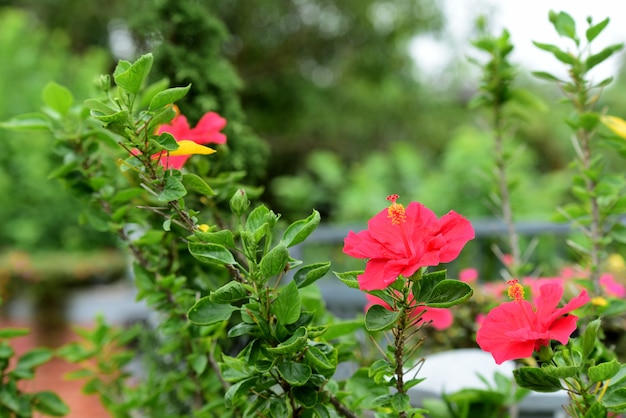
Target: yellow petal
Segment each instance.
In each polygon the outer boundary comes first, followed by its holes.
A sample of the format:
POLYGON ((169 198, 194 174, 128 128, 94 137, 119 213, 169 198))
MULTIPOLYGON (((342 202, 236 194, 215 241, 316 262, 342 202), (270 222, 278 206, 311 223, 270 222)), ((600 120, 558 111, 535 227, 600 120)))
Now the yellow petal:
POLYGON ((612 116, 601 116, 601 122, 617 135, 621 137, 626 139, 626 121, 618 117, 612 116))
POLYGON ((206 155, 211 154, 216 152, 214 149, 201 145, 189 140, 182 140, 178 141, 179 147, 178 149, 169 152, 169 156, 179 156, 201 154, 206 155))
POLYGON ((608 301, 604 298, 599 296, 591 299, 591 303, 594 305, 603 307, 608 305, 608 301))

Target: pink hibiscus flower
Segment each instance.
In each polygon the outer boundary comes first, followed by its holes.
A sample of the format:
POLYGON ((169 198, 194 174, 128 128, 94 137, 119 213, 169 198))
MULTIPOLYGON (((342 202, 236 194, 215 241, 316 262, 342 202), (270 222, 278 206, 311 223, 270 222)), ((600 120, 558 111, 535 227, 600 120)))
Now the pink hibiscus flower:
MULTIPOLYGON (((190 128, 187 118, 177 110, 177 114, 173 120, 168 124, 161 125, 158 129, 157 134, 168 132, 175 138, 177 142, 184 141, 190 141, 199 144, 207 144, 209 143, 222 144, 226 143, 226 136, 220 132, 226 125, 226 120, 214 112, 208 112, 201 118, 195 128, 190 128)), ((160 163, 166 168, 172 168, 180 170, 192 154, 180 155, 175 155, 164 153, 160 158, 160 163)))
MULTIPOLYGON (((421 318, 423 322, 429 322, 436 330, 443 330, 449 328, 453 322, 453 316, 449 309, 443 308, 435 308, 423 306, 415 306, 410 313, 411 317, 415 317, 421 313, 422 313, 421 318)), ((381 299, 370 294, 366 294, 368 303, 365 309, 367 310, 372 305, 377 304, 382 306, 391 311, 391 307, 381 299)), ((412 295, 410 295, 410 301, 411 305, 417 305, 417 302, 415 302, 412 295)))
POLYGON ((423 205, 416 202, 410 203, 406 209, 401 204, 396 203, 397 195, 392 195, 386 198, 392 202, 389 208, 381 211, 368 221, 368 229, 357 233, 350 231, 344 242, 343 252, 354 257, 368 259, 364 273, 358 276, 359 285, 362 290, 371 290, 384 289, 401 275, 409 277, 422 267, 433 266, 454 260, 468 241, 474 238, 474 231, 469 221, 452 210, 438 220, 434 213, 423 205))
POLYGON ((535 299, 535 306, 523 299, 523 291, 521 285, 514 280, 508 293, 516 300, 503 303, 490 311, 484 319, 477 333, 477 342, 481 349, 492 354, 497 364, 510 360, 530 357, 534 351, 538 351, 542 346, 548 346, 551 339, 567 344, 570 335, 576 328, 577 317, 568 313, 582 306, 590 300, 586 290, 582 290, 579 295, 571 300, 561 308, 557 308, 563 294, 563 286, 557 283, 550 283, 542 285, 539 290, 539 294, 535 299))

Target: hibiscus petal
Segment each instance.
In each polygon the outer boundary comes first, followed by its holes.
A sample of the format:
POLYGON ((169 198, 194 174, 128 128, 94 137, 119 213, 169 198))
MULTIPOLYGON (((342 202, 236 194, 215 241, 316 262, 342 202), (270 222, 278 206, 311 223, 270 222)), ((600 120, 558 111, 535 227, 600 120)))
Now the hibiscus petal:
POLYGON ((572 315, 562 317, 555 320, 551 325, 548 331, 549 335, 549 339, 558 341, 562 344, 567 344, 569 338, 574 331, 577 327, 577 323, 578 317, 572 315))
POLYGON ((195 142, 201 144, 213 143, 220 144, 226 143, 226 136, 222 133, 218 132, 226 126, 227 121, 216 113, 214 112, 208 112, 201 118, 195 128, 190 129, 186 137, 180 139, 187 139, 195 142))
POLYGON ((363 274, 359 275, 357 278, 361 290, 381 290, 386 288, 395 281, 399 273, 391 270, 387 269, 387 264, 388 260, 380 259, 370 259, 367 263, 363 274))

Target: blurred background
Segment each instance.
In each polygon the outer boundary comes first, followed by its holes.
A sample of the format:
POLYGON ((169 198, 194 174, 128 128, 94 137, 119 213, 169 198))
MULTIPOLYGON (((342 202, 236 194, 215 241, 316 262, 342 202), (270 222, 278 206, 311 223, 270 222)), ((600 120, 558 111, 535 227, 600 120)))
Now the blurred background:
MULTIPOLYGON (((520 66, 517 84, 543 99, 520 111, 521 120, 513 141, 523 148, 511 169, 516 185, 512 203, 520 221, 549 221, 558 205, 567 201, 570 177, 566 167, 572 155, 568 128, 562 121, 569 112, 567 105, 553 105, 561 98, 557 88, 529 75, 531 70, 561 71, 555 59, 532 46, 531 37, 542 42, 560 43, 548 20, 548 10, 565 6, 584 28, 586 17, 625 19, 609 1, 575 4, 552 1, 507 2, 445 0, 239 0, 187 1, 109 0, 106 5, 78 0, 0 0, 0 120, 41 108, 40 92, 50 79, 68 86, 80 100, 94 93, 97 75, 111 72, 118 59, 133 59, 146 52, 155 52, 157 76, 168 76, 174 85, 195 84, 183 107, 193 125, 204 111, 215 110, 228 116, 234 168, 246 168, 249 183, 263 186, 262 199, 287 221, 308 215, 313 207, 321 212, 325 225, 358 226, 385 206, 384 196, 398 192, 403 202, 418 200, 442 215, 452 209, 474 220, 493 219, 488 199, 491 193, 492 142, 483 113, 467 108, 480 83, 480 70, 467 59, 486 59, 469 42, 480 34, 474 21, 484 14, 490 34, 499 35, 503 27, 510 28, 516 51, 513 56, 520 66), (213 91, 212 95, 195 94, 196 89, 213 91)), ((47 179, 60 160, 46 134, 2 132, 0 136, 0 220, 0 294, 6 298, 28 284, 36 305, 55 308, 54 294, 65 294, 70 287, 114 282, 125 273, 127 261, 113 237, 86 224, 80 205, 58 181, 47 179)), ((625 115, 623 54, 598 68, 598 77, 616 76, 601 100, 617 115, 625 115)), ((620 22, 614 19, 596 47, 618 41, 620 22)))

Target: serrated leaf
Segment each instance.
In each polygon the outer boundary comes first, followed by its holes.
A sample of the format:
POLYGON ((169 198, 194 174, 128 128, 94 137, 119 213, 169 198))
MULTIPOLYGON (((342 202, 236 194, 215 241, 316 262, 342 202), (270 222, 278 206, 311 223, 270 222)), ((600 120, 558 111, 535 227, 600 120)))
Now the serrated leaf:
POLYGON ((587 371, 588 376, 591 382, 595 383, 604 381, 610 379, 617 374, 620 368, 620 365, 617 360, 613 359, 613 360, 595 365, 590 367, 587 371))
POLYGON ((269 353, 282 355, 289 354, 293 354, 301 350, 306 347, 308 341, 307 332, 306 328, 300 326, 293 334, 290 338, 274 347, 267 347, 266 349, 269 353))
POLYGON ((197 325, 212 325, 229 319, 234 311, 239 309, 228 304, 219 304, 212 302, 208 296, 200 299, 190 308, 187 315, 190 321, 197 325))

